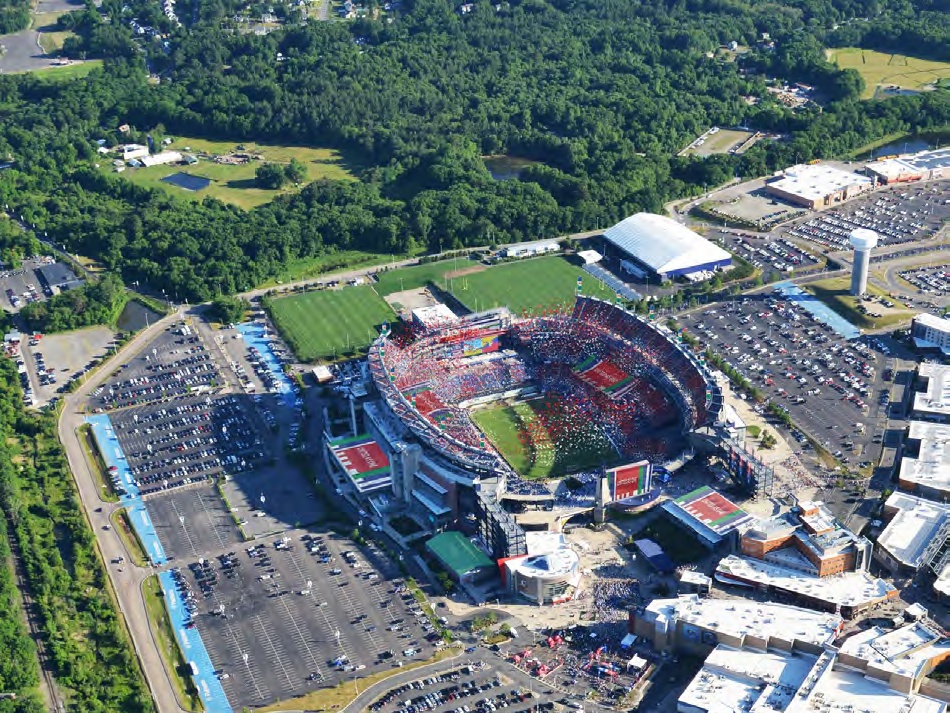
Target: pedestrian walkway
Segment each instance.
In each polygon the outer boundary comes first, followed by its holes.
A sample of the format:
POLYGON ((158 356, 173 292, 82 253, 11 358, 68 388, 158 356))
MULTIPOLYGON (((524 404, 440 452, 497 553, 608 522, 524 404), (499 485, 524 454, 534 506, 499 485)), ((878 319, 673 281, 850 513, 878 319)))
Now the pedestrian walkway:
POLYGON ((816 297, 805 292, 801 288, 788 281, 776 284, 775 289, 781 293, 790 301, 800 306, 808 311, 821 321, 829 326, 838 334, 845 339, 850 340, 858 338, 861 334, 861 330, 816 297))
POLYGON ((294 408, 296 397, 294 391, 294 385, 290 378, 284 373, 280 361, 273 352, 266 328, 256 323, 242 323, 235 326, 249 347, 257 348, 261 359, 275 381, 277 390, 287 408, 294 408))
POLYGON ((86 421, 90 424, 101 454, 111 476, 118 477, 126 493, 119 499, 127 509, 130 522, 135 530, 150 560, 156 565, 165 564, 168 560, 130 470, 129 466, 107 413, 86 417, 86 421))
POLYGON ((196 628, 188 628, 186 624, 190 620, 190 616, 181 597, 173 575, 168 571, 158 574, 164 594, 165 601, 174 633, 186 661, 191 668, 193 678, 200 698, 207 713, 232 713, 232 708, 228 702, 207 651, 196 628))

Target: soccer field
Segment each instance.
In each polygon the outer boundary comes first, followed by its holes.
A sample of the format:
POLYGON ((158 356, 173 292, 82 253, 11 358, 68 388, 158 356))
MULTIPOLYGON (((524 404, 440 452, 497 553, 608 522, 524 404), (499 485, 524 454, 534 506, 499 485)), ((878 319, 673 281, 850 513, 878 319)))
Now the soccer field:
POLYGON ((319 359, 332 359, 364 350, 377 337, 381 323, 394 320, 394 313, 370 285, 333 290, 318 291, 276 299, 270 304, 269 311, 275 324, 300 361, 310 362, 319 359))
POLYGON ((472 419, 513 469, 526 479, 540 479, 560 476, 614 462, 618 454, 598 427, 588 421, 571 423, 558 400, 549 396, 525 402, 497 405, 473 411, 472 419))
POLYGON ((561 305, 573 306, 578 276, 583 279, 583 294, 610 300, 615 299, 616 293, 592 276, 562 257, 553 256, 508 263, 453 277, 449 289, 456 298, 470 309, 476 311, 505 306, 518 315, 523 312, 535 313, 561 305))

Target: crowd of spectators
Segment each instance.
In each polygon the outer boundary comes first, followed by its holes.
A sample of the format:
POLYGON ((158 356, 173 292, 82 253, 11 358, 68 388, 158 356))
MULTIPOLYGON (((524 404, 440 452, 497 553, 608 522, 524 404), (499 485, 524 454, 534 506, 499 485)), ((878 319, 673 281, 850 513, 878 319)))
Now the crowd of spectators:
POLYGON ((559 449, 574 450, 592 445, 581 441, 606 438, 621 457, 654 459, 667 455, 675 435, 702 422, 710 415, 706 377, 698 361, 675 343, 676 337, 609 303, 580 296, 571 314, 555 314, 517 320, 499 333, 501 350, 467 356, 464 345, 490 332, 492 328, 455 326, 450 330, 402 335, 398 338, 381 338, 370 351, 370 363, 376 382, 397 414, 416 432, 450 455, 491 467, 491 460, 506 474, 511 472, 469 417, 466 407, 472 399, 521 390, 525 397, 539 392, 547 398, 537 420, 525 422, 536 431, 523 434, 527 448, 536 450, 535 457, 553 457, 559 449))

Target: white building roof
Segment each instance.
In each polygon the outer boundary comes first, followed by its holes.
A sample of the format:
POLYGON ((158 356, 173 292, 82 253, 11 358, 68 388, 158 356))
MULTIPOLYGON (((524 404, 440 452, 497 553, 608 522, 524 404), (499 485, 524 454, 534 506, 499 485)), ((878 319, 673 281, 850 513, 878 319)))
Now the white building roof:
POLYGON ((915 393, 913 410, 920 413, 941 414, 950 414, 950 366, 931 363, 922 363, 919 368, 919 375, 928 380, 926 393, 915 393))
POLYGON ((909 495, 895 492, 887 499, 886 510, 897 509, 898 511, 878 537, 877 545, 903 565, 913 568, 921 566, 925 551, 936 534, 950 517, 950 506, 909 495))
POLYGON ((870 188, 873 182, 870 178, 822 164, 813 165, 796 165, 785 170, 782 178, 767 185, 784 192, 811 201, 817 201, 823 199, 827 196, 847 187, 860 186, 870 188))
POLYGON ((604 234, 604 238, 619 249, 629 254, 658 273, 664 274, 731 259, 729 253, 671 218, 649 213, 636 213, 608 229, 604 234))
POLYGON ((788 655, 776 652, 763 652, 745 649, 739 650, 720 645, 707 657, 704 665, 678 700, 681 706, 688 706, 690 710, 701 710, 725 713, 735 711, 784 711, 815 664, 817 657, 804 654, 788 655))
POLYGON ((780 637, 784 640, 795 640, 818 646, 832 643, 842 622, 841 616, 782 604, 746 600, 702 599, 694 594, 671 599, 655 599, 645 608, 658 619, 679 620, 719 633, 737 638, 748 636, 765 639, 780 637))
POLYGON ((935 329, 950 333, 950 320, 925 312, 917 314, 913 321, 935 329))
POLYGON ((885 684, 851 669, 833 667, 834 657, 827 654, 821 657, 827 660, 827 665, 820 667, 821 659, 813 673, 818 677, 812 682, 810 674, 790 705, 786 708, 785 713, 814 713, 818 711, 852 711, 858 713, 945 713, 947 704, 919 695, 905 694, 890 688, 885 684))
POLYGON ((412 310, 412 317, 425 327, 430 328, 453 323, 458 321, 458 318, 452 310, 443 303, 438 303, 434 305, 422 307, 412 310))
POLYGON ((598 252, 594 250, 585 250, 577 252, 577 255, 587 264, 593 264, 602 260, 603 256, 598 252))
POLYGON ((899 480, 944 492, 950 492, 950 452, 945 441, 925 440, 921 442, 919 459, 905 456, 901 460, 899 480))
POLYGON ((182 154, 176 151, 164 151, 152 155, 143 157, 142 162, 145 166, 149 167, 153 166, 179 162, 183 160, 182 154))
POLYGON ((950 643, 941 640, 941 635, 923 623, 915 622, 891 631, 875 626, 856 634, 845 641, 840 648, 841 653, 857 656, 872 663, 880 669, 898 673, 905 676, 916 677, 922 667, 936 657, 944 657, 950 650, 950 643))
POLYGON ((564 534, 553 532, 534 531, 525 533, 528 556, 507 562, 507 565, 512 572, 519 571, 531 576, 550 576, 563 575, 579 570, 580 559, 577 553, 569 547, 564 534))
POLYGON ((731 555, 720 561, 716 571, 720 575, 731 575, 752 583, 765 585, 834 605, 847 606, 859 606, 883 600, 894 587, 888 583, 865 572, 846 572, 838 575, 819 578, 802 572, 749 558, 731 555))

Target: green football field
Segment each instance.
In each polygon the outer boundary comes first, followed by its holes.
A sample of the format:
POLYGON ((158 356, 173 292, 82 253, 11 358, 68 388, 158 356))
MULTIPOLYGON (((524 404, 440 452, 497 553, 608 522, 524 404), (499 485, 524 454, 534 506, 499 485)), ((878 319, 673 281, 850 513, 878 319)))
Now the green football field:
POLYGON ((558 306, 573 306, 578 277, 582 278, 584 295, 611 300, 615 299, 616 293, 592 276, 562 257, 552 256, 502 264, 450 278, 449 289, 456 298, 470 309, 476 311, 505 306, 518 315, 523 312, 535 313, 558 306))
POLYGON ((616 451, 597 426, 589 422, 574 424, 569 430, 564 424, 555 400, 546 397, 516 404, 500 404, 471 412, 472 419, 513 469, 523 477, 533 479, 556 477, 610 463, 617 459, 616 451), (555 423, 555 434, 549 431, 544 421, 555 423), (543 419, 540 413, 552 413, 556 416, 543 419))
POLYGON ((299 360, 307 362, 323 359, 332 359, 364 350, 377 337, 382 322, 391 322, 396 315, 370 285, 333 290, 318 291, 276 299, 270 304, 270 314, 281 334, 291 347, 299 360))

